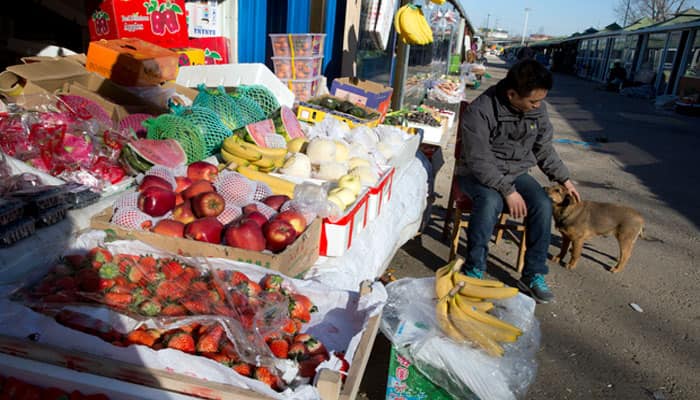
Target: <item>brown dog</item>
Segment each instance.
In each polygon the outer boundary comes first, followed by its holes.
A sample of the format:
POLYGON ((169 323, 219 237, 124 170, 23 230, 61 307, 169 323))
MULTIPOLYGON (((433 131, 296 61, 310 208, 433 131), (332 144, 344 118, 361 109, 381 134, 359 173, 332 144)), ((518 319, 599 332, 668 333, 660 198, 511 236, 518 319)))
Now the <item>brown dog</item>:
POLYGON ((573 244, 571 258, 565 268, 570 269, 575 268, 583 250, 584 242, 594 236, 614 234, 618 241, 620 251, 617 265, 609 271, 614 273, 622 271, 629 259, 635 242, 643 230, 644 222, 642 215, 632 208, 607 203, 588 201, 577 202, 564 186, 557 185, 546 188, 546 192, 552 200, 555 225, 562 235, 562 243, 560 253, 552 259, 555 263, 564 259, 570 244, 573 244))

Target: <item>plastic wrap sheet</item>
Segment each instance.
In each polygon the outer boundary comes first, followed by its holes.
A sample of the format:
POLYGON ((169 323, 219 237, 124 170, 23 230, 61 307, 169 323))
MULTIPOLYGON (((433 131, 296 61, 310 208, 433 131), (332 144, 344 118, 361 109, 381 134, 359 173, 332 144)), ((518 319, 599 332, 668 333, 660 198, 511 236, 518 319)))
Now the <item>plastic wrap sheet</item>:
POLYGON ((540 339, 539 324, 534 315, 535 303, 532 299, 521 294, 509 299, 493 301, 496 307, 492 314, 520 328, 524 334, 514 343, 504 343, 504 357, 492 357, 482 350, 448 339, 442 334, 435 317, 434 278, 419 279, 407 278, 393 282, 386 287, 389 297, 385 306, 380 328, 385 336, 414 362, 417 368, 430 379, 459 399, 504 400, 524 398, 528 387, 535 379, 537 368, 535 354, 539 347, 540 339))
POLYGON ((315 280, 329 286, 347 290, 355 290, 363 280, 374 279, 382 274, 398 249, 418 232, 421 224, 422 214, 427 204, 427 192, 428 180, 427 173, 418 159, 414 157, 412 161, 396 173, 393 184, 391 199, 382 209, 381 214, 353 239, 351 248, 341 257, 321 257, 307 273, 304 278, 315 280))
MULTIPOLYGON (((99 356, 162 370, 166 370, 210 381, 218 382, 252 390, 275 399, 319 399, 319 393, 313 386, 305 384, 278 394, 261 382, 238 375, 229 368, 203 357, 192 356, 172 349, 153 350, 144 346, 116 347, 95 336, 67 328, 50 317, 33 311, 20 302, 11 301, 6 297, 0 299, 0 324, 5 327, 3 334, 19 338, 38 333, 39 342, 55 347, 86 352, 99 356)), ((319 310, 305 326, 305 331, 321 339, 330 352, 345 351, 347 360, 351 363, 362 335, 370 318, 381 312, 387 296, 382 284, 375 283, 371 293, 360 298, 356 288, 351 291, 330 288, 317 282, 286 278, 297 291, 309 297, 319 310)), ((105 233, 101 231, 90 231, 78 237, 66 254, 91 248, 99 244, 114 253, 151 254, 157 257, 170 255, 140 242, 122 240, 104 243, 105 233)), ((126 330, 134 327, 138 321, 104 308, 78 306, 76 311, 89 313, 92 317, 111 322, 114 327, 126 330)), ((210 258, 206 260, 213 269, 242 271, 252 279, 261 279, 270 270, 252 265, 223 259, 210 258)), ((182 258, 186 261, 197 259, 182 258)))

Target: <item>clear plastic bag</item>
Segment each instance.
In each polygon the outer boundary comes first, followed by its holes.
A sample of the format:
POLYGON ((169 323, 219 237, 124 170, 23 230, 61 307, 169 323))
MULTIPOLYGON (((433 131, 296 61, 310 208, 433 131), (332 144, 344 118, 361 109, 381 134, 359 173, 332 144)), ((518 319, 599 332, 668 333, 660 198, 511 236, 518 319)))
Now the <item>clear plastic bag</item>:
POLYGON ((535 303, 532 299, 520 294, 510 299, 494 301, 495 306, 494 315, 520 328, 523 333, 516 342, 504 344, 504 357, 494 357, 465 343, 458 343, 444 336, 436 321, 434 290, 434 278, 413 279, 409 278, 393 282, 386 287, 389 298, 383 314, 380 328, 386 337, 396 346, 402 348, 423 374, 457 398, 463 398, 470 393, 483 400, 492 399, 515 399, 524 397, 529 386, 535 379, 537 367, 535 357, 540 341, 539 323, 534 316, 535 303))

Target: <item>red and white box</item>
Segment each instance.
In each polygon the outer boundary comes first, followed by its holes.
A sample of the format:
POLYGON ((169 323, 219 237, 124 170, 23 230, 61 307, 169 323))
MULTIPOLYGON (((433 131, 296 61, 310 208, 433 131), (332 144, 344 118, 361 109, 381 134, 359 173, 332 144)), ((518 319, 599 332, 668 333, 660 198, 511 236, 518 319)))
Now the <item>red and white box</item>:
POLYGON ((187 2, 186 7, 188 19, 188 33, 190 37, 196 38, 218 36, 223 36, 223 3, 221 4, 215 0, 201 1, 195 1, 187 2))
POLYGON ((175 48, 188 47, 188 41, 187 24, 184 0, 104 0, 97 8, 89 10, 88 25, 91 41, 119 39, 126 38, 138 38, 166 48, 175 48))
POLYGON ((393 183, 393 179, 395 174, 395 168, 387 166, 388 167, 382 167, 382 173, 381 177, 376 185, 369 188, 368 193, 367 220, 368 223, 377 218, 386 207, 385 206, 389 201, 391 197, 393 183))
POLYGON ((187 47, 196 48, 204 50, 205 56, 205 64, 209 65, 216 64, 230 64, 230 48, 229 39, 221 36, 216 37, 190 38, 189 43, 187 47))
POLYGON ((365 189, 358 197, 354 204, 347 208, 343 215, 337 219, 324 218, 321 229, 321 234, 319 252, 321 256, 335 257, 342 256, 352 245, 353 241, 364 229, 367 223, 367 217, 369 194, 369 190, 365 189))

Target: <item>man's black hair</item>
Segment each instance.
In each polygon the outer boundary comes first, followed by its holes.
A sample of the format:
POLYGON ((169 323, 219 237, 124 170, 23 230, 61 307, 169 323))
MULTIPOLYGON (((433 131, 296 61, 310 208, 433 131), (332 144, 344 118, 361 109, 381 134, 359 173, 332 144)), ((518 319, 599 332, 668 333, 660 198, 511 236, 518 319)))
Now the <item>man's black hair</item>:
POLYGON ((506 90, 511 89, 515 90, 520 97, 528 97, 533 90, 538 89, 551 90, 553 83, 553 78, 551 72, 544 67, 541 63, 533 59, 526 59, 516 63, 511 67, 506 76, 498 85, 501 93, 505 93, 506 90))

